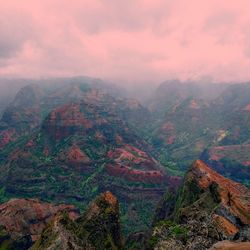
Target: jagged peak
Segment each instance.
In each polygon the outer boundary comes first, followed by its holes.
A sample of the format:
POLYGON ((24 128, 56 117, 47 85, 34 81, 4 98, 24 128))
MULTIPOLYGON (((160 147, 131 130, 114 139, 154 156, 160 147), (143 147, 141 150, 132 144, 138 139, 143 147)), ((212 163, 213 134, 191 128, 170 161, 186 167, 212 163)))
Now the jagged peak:
POLYGON ((116 197, 109 191, 107 191, 103 193, 100 195, 101 200, 102 199, 108 204, 112 206, 116 206, 118 205, 118 201, 116 197))
POLYGON ((232 191, 238 194, 242 194, 244 193, 249 195, 250 197, 250 191, 248 188, 241 184, 224 177, 213 170, 206 164, 201 160, 196 160, 191 166, 191 167, 187 175, 188 178, 192 177, 198 181, 199 185, 201 188, 205 188, 209 187, 212 183, 216 183, 222 188, 228 188, 232 189, 232 191))
MULTIPOLYGON (((192 165, 185 178, 184 187, 191 192, 198 191, 194 195, 200 198, 199 193, 207 192, 217 199, 217 203, 219 203, 234 216, 240 220, 244 224, 250 224, 250 216, 249 218, 250 210, 250 190, 246 187, 238 183, 224 177, 219 174, 213 170, 201 160, 196 160, 192 165), (197 187, 193 189, 193 183, 197 187)), ((191 194, 186 193, 187 196, 191 194)), ((191 201, 195 203, 195 200, 191 201)))

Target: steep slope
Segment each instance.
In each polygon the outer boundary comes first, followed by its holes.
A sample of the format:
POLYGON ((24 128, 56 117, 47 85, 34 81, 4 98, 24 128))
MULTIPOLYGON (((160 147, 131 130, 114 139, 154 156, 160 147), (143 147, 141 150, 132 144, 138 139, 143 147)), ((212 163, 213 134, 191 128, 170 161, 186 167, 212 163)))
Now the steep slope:
MULTIPOLYGON (((142 134, 146 140, 154 146, 154 156, 173 173, 177 174, 181 174, 178 170, 184 171, 191 162, 200 157, 201 153, 209 147, 249 144, 250 136, 250 113, 249 109, 250 101, 250 84, 246 83, 231 85, 222 85, 221 88, 217 85, 211 84, 212 85, 175 82, 170 82, 160 86, 151 102, 149 106, 153 111, 152 119, 145 126, 142 134)), ((228 172, 229 176, 233 173, 228 172)))
POLYGON ((215 100, 212 105, 212 108, 218 110, 218 114, 222 117, 223 127, 226 132, 226 136, 221 140, 221 145, 233 145, 249 143, 250 137, 250 108, 249 110, 250 104, 250 83, 246 83, 244 84, 239 84, 233 85, 227 88, 220 97, 215 100))
POLYGON ((11 142, 13 142, 21 136, 31 133, 36 128, 40 126, 44 118, 54 109, 66 104, 83 100, 89 103, 96 103, 101 101, 111 105, 114 101, 117 105, 117 109, 120 109, 121 118, 125 118, 136 126, 139 122, 143 122, 143 120, 148 111, 140 105, 137 101, 129 99, 120 98, 117 89, 115 92, 115 87, 110 86, 99 80, 94 81, 75 78, 65 82, 65 79, 61 79, 61 84, 55 80, 49 83, 46 81, 42 84, 31 84, 24 87, 19 91, 14 99, 5 110, 0 121, 0 148, 3 148, 11 142), (117 99, 116 99, 109 94, 116 94, 117 99))
POLYGON ((201 161, 197 160, 191 167, 186 176, 182 187, 176 200, 172 196, 165 199, 164 207, 157 216, 150 241, 152 249, 208 249, 216 242, 227 239, 228 240, 249 241, 250 209, 250 190, 240 184, 225 178, 214 171, 201 161), (175 206, 171 206, 174 200, 175 200, 175 206))
POLYGON ((0 123, 0 148, 3 148, 9 143, 16 140, 19 136, 30 132, 41 123, 41 113, 40 115, 41 109, 40 102, 42 98, 43 94, 42 89, 35 85, 28 85, 30 86, 23 87, 17 94, 14 100, 5 110, 2 116, 0 123))
POLYGON ((14 199, 0 206, 0 249, 9 250, 17 250, 37 249, 41 250, 50 249, 65 249, 63 250, 82 249, 123 249, 123 240, 121 231, 119 209, 119 204, 117 199, 111 192, 106 192, 101 194, 90 204, 88 209, 84 214, 80 215, 77 209, 71 205, 60 205, 58 206, 36 200, 28 199, 14 199))
POLYGON ((184 166, 182 169, 194 159, 199 157, 200 153, 205 149, 210 142, 216 141, 219 136, 217 119, 214 115, 214 112, 209 109, 210 104, 204 100, 189 98, 172 108, 171 110, 167 112, 161 122, 152 134, 151 143, 158 149, 157 152, 162 160, 175 161, 184 166))
POLYGON ((127 112, 121 113, 119 106, 120 101, 116 102, 114 98, 108 98, 106 95, 100 99, 98 93, 97 100, 93 99, 64 105, 51 111, 42 124, 40 130, 26 137, 22 137, 11 147, 6 147, 1 152, 0 181, 3 187, 4 195, 8 197, 37 197, 51 201, 72 203, 80 206, 84 210, 88 202, 94 198, 98 193, 110 190, 121 200, 122 218, 126 223, 125 231, 137 230, 148 227, 155 204, 160 198, 166 186, 177 186, 180 179, 170 177, 165 174, 164 169, 149 153, 150 146, 133 132, 121 116, 127 112))
POLYGON ((5 78, 1 77, 0 80, 0 118, 5 109, 13 99, 17 93, 20 89, 21 88, 29 84, 29 81, 24 79, 13 79, 5 78))
POLYGON ((80 217, 76 221, 72 221, 66 214, 58 214, 55 218, 44 230, 40 238, 31 249, 34 250, 59 249, 71 250, 74 249, 92 249, 90 250, 99 249, 112 249, 114 250, 123 249, 123 244, 119 219, 119 205, 116 197, 109 192, 106 192, 97 197, 95 201, 91 203, 89 209, 80 217))

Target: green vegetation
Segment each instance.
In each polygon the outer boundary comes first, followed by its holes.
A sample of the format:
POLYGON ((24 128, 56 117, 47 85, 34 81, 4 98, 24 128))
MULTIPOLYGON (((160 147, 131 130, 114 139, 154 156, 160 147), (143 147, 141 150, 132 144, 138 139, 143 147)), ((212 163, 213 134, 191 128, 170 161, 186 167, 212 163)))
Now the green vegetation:
POLYGON ((160 231, 158 232, 164 231, 163 235, 164 239, 165 240, 169 239, 174 238, 181 240, 185 242, 187 240, 187 236, 189 231, 185 225, 181 225, 169 220, 161 220, 163 221, 159 221, 154 227, 153 230, 153 234, 148 241, 148 243, 149 247, 153 249, 161 239, 161 232, 160 234, 156 233, 159 231, 155 229, 159 229, 160 231))
POLYGON ((151 237, 148 241, 148 243, 149 247, 153 249, 157 244, 159 242, 160 238, 157 236, 151 236, 151 237))
POLYGON ((1 188, 0 189, 0 203, 3 203, 7 201, 8 200, 8 196, 6 195, 5 188, 3 187, 1 188))
MULTIPOLYGON (((121 219, 124 225, 123 229, 126 235, 134 231, 146 230, 150 225, 154 210, 159 199, 159 193, 166 189, 166 183, 160 184, 144 180, 134 181, 118 173, 110 174, 106 169, 107 164, 116 165, 115 160, 107 156, 108 152, 128 144, 143 151, 158 161, 152 169, 163 166, 169 175, 178 176, 183 176, 191 162, 199 157, 206 147, 242 144, 249 144, 249 115, 242 111, 242 105, 249 101, 249 96, 243 91, 240 96, 231 91, 221 99, 210 102, 202 98, 195 88, 187 89, 173 85, 160 87, 154 98, 149 102, 150 111, 139 105, 133 108, 126 99, 118 99, 100 92, 91 91, 92 87, 86 82, 78 79, 75 83, 70 84, 65 87, 48 87, 42 96, 31 87, 27 90, 29 95, 20 95, 17 99, 17 103, 25 103, 11 107, 5 117, 4 128, 16 129, 16 141, 8 143, 0 152, 0 180, 2 185, 0 189, 0 203, 12 197, 35 197, 48 201, 59 203, 71 203, 85 210, 88 203, 100 192, 107 190, 114 191, 121 203, 121 219), (73 145, 77 146, 82 153, 87 156, 89 162, 69 159, 69 152, 73 145), (30 117, 31 105, 37 106, 40 111, 30 117), (144 190, 151 192, 153 198, 149 199, 144 190), (30 97, 32 99, 19 100, 20 96, 30 97), (51 110, 56 110, 56 116, 50 114, 51 110), (64 105, 70 103, 69 111, 64 105), (39 98, 34 98, 34 93, 38 94, 39 98), (245 99, 238 98, 244 94, 245 99), (230 100, 224 101, 230 96, 230 100)), ((225 157, 218 161, 218 165, 223 164, 223 168, 212 162, 211 166, 226 176, 250 186, 250 169, 243 164, 248 161, 249 150, 238 149, 226 151, 225 157)), ((177 216, 180 209, 196 201, 200 191, 195 182, 187 180, 180 192, 175 207, 177 216)), ((144 164, 137 164, 126 158, 121 163, 136 170, 146 168, 144 164)), ((128 150, 134 157, 139 157, 138 152, 128 150)), ((209 198, 209 202, 216 198, 216 191, 215 197, 209 198)), ((174 233, 178 234, 179 229, 175 228, 174 233)), ((204 153, 206 160, 210 157, 204 153)), ((82 157, 76 154, 73 158, 82 157)))

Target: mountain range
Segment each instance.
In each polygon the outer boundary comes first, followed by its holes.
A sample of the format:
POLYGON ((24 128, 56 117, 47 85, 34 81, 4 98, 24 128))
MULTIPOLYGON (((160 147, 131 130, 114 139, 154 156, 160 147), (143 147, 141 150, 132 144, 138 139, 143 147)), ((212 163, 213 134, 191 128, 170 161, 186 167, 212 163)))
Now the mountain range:
POLYGON ((0 198, 3 224, 0 241, 8 250, 16 246, 20 249, 75 249, 167 249, 207 249, 218 241, 230 240, 247 241, 244 235, 249 222, 249 212, 250 140, 250 83, 228 84, 200 84, 193 82, 184 83, 175 80, 162 83, 149 98, 139 101, 130 97, 125 89, 106 83, 101 80, 84 77, 62 79, 48 79, 44 81, 29 81, 13 96, 4 101, 0 123, 0 198), (99 224, 106 228, 99 238, 94 233, 99 224), (14 213, 22 215, 13 221, 5 215, 14 213), (194 240, 199 222, 201 234, 200 240, 194 240), (203 218, 209 215, 212 219, 211 223, 203 218), (31 209, 29 213, 22 214, 27 208, 31 209), (14 229, 13 224, 18 224, 18 230, 14 229))

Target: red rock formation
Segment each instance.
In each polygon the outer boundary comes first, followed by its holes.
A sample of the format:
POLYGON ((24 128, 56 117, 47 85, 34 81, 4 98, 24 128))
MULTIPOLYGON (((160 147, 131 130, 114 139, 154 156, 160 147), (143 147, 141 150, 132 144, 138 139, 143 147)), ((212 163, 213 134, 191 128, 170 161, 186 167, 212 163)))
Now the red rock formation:
POLYGON ((36 144, 35 143, 32 139, 28 141, 26 145, 28 147, 32 147, 36 144))
POLYGON ((176 130, 174 124, 171 122, 167 122, 163 124, 160 131, 159 130, 160 138, 161 138, 166 141, 167 144, 169 145, 174 143, 176 139, 176 130))
POLYGON ((249 245, 244 243, 236 243, 225 244, 225 242, 212 246, 217 242, 225 239, 230 240, 237 239, 238 242, 249 240, 250 208, 250 190, 242 185, 220 175, 211 169, 201 160, 197 160, 192 165, 190 169, 185 176, 183 184, 176 199, 174 193, 167 193, 161 203, 157 213, 157 223, 152 234, 158 241, 154 249, 185 249, 189 250, 196 249, 221 249, 248 249, 249 245), (175 227, 187 232, 186 236, 182 238, 170 231, 175 227))
POLYGON ((12 141, 16 140, 15 139, 14 137, 15 131, 14 129, 7 129, 9 130, 2 131, 0 134, 0 149, 4 148, 6 145, 12 141))
POLYGON ((215 221, 217 226, 220 230, 221 231, 226 232, 224 233, 228 236, 234 236, 239 230, 236 226, 229 221, 223 217, 219 215, 215 214, 212 217, 214 221, 215 221))
POLYGON ((211 184, 214 183, 218 184, 218 189, 219 197, 221 200, 221 204, 230 211, 231 214, 240 219, 242 223, 246 224, 250 224, 250 216, 249 218, 250 210, 250 190, 244 186, 238 183, 224 177, 220 175, 207 166, 205 163, 200 160, 196 160, 192 167, 187 176, 188 179, 192 179, 196 181, 201 189, 204 190, 208 189, 211 184))
POLYGON ((161 171, 156 163, 146 152, 142 151, 135 147, 126 143, 123 147, 118 148, 111 150, 107 153, 108 158, 112 159, 115 163, 106 165, 106 170, 110 175, 115 176, 126 179, 126 180, 139 182, 146 183, 162 183, 167 180, 167 176, 161 171))
POLYGON ((67 137, 70 135, 72 135, 72 131, 76 131, 80 134, 84 134, 86 133, 86 129, 88 129, 92 127, 92 122, 84 116, 83 112, 81 112, 80 108, 80 104, 70 104, 56 109, 51 112, 49 116, 45 121, 44 125, 43 126, 46 130, 48 134, 50 134, 53 139, 59 140, 67 137))
POLYGON ((70 164, 79 163, 83 163, 83 164, 91 162, 88 156, 76 145, 75 144, 69 148, 66 152, 62 152, 59 157, 60 160, 63 160, 69 163, 70 164))
POLYGON ((220 242, 219 242, 213 245, 209 250, 249 250, 250 248, 250 242, 236 242, 226 241, 222 241, 220 242))
POLYGON ((113 165, 109 164, 107 165, 106 166, 106 171, 107 171, 109 175, 116 176, 131 181, 146 183, 163 183, 165 180, 166 182, 166 175, 165 175, 160 171, 158 170, 148 171, 133 169, 127 166, 124 166, 120 164, 113 165))
POLYGON ((58 212, 63 211, 67 211, 71 219, 75 219, 79 216, 79 212, 74 206, 70 205, 53 205, 49 203, 44 203, 34 199, 13 199, 5 203, 0 205, 0 225, 3 225, 11 236, 15 238, 16 236, 25 235, 31 235, 32 239, 36 240, 46 225, 58 212))
POLYGON ((79 217, 74 223, 66 216, 62 214, 58 214, 50 223, 43 232, 41 236, 32 248, 33 249, 48 249, 79 250, 83 249, 87 250, 102 249, 124 249, 124 247, 120 225, 119 208, 118 200, 116 198, 111 192, 106 192, 99 195, 90 205, 85 214, 79 217))
POLYGON ((153 160, 148 154, 131 145, 127 144, 126 143, 123 147, 117 148, 108 152, 107 155, 110 159, 113 159, 116 163, 121 164, 126 162, 130 167, 133 167, 133 164, 135 164, 137 168, 140 168, 144 170, 152 170, 157 169, 153 160))

